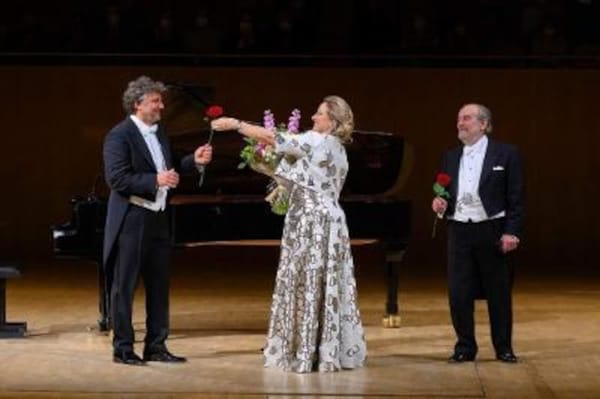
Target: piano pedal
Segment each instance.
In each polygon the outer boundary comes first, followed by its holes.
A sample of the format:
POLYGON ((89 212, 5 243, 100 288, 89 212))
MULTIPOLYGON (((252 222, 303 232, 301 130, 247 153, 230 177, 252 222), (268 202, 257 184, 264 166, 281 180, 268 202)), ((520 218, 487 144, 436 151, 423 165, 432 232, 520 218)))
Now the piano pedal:
POLYGON ((401 316, 397 314, 387 314, 382 320, 382 326, 385 328, 399 328, 401 324, 401 316))

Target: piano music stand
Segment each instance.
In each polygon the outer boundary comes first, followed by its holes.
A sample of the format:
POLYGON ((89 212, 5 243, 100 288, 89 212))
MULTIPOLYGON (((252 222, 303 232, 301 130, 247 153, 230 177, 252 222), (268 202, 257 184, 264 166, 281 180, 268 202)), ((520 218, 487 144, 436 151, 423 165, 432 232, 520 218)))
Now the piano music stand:
POLYGON ((0 338, 15 338, 24 337, 28 325, 24 322, 6 322, 6 280, 10 278, 17 278, 21 277, 21 274, 17 268, 13 266, 0 265, 0 338))

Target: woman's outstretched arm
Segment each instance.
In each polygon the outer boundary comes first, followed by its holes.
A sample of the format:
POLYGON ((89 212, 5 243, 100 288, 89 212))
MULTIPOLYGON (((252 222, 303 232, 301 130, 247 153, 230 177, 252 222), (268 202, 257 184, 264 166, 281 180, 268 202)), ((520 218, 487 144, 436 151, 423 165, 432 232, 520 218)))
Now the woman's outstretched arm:
POLYGON ((254 125, 235 118, 225 117, 214 119, 211 123, 212 128, 217 131, 237 130, 241 134, 247 137, 253 138, 261 142, 273 145, 275 137, 274 132, 261 126, 254 125))

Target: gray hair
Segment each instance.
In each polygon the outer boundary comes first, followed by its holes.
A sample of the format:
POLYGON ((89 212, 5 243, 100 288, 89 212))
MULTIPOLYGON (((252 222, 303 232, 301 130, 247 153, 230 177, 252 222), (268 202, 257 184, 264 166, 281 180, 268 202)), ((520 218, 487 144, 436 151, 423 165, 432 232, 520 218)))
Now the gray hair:
POLYGON ((122 99, 123 107, 126 113, 131 114, 135 112, 135 105, 141 101, 146 94, 153 93, 162 93, 168 90, 167 88, 162 82, 153 80, 146 76, 141 76, 129 82, 127 87, 123 94, 122 99))
POLYGON ((485 122, 487 122, 485 130, 486 135, 487 134, 492 132, 492 114, 489 108, 481 104, 472 104, 478 107, 478 113, 477 117, 480 121, 485 122))

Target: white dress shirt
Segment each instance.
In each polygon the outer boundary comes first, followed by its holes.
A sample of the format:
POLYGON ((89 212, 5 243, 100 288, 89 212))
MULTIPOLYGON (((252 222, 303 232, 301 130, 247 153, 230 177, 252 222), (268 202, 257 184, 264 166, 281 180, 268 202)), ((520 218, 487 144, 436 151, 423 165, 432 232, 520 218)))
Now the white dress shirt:
MULTIPOLYGON (((157 129, 157 125, 148 126, 135 115, 131 115, 130 117, 137 127, 145 142, 150 153, 157 172, 167 171, 165 159, 162 150, 161 146, 156 134, 157 129)), ((134 204, 145 208, 154 211, 164 210, 166 206, 166 202, 168 187, 164 186, 158 188, 154 202, 138 196, 130 196, 129 201, 134 204)))
POLYGON ((485 134, 477 142, 472 145, 464 145, 459 167, 458 189, 455 210, 452 219, 462 222, 479 222, 504 216, 504 212, 489 217, 486 213, 479 195, 479 184, 481 176, 483 164, 489 140, 485 134))

